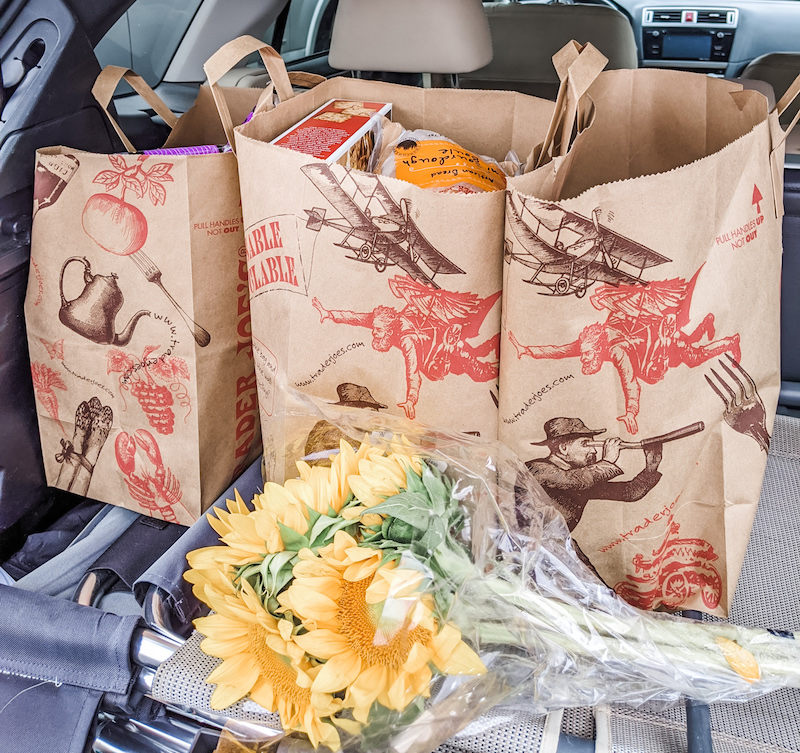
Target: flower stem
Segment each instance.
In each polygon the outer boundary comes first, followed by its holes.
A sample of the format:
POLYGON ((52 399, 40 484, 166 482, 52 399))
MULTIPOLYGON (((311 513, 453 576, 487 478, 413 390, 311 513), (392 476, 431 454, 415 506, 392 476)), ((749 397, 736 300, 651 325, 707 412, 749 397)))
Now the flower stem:
POLYGON ((532 658, 546 656, 553 651, 566 653, 571 662, 596 662, 611 681, 618 674, 629 679, 638 675, 652 687, 657 685, 705 701, 741 697, 750 689, 767 684, 771 687, 800 687, 800 642, 768 631, 719 623, 705 623, 640 612, 609 593, 609 603, 583 607, 539 592, 536 583, 510 573, 481 573, 471 562, 466 553, 450 546, 436 550, 435 562, 457 586, 458 598, 454 600, 449 618, 466 631, 472 629, 474 637, 482 644, 510 645, 526 650, 532 658), (752 655, 758 664, 762 679, 752 684, 734 669, 717 643, 717 637, 732 641, 752 655))

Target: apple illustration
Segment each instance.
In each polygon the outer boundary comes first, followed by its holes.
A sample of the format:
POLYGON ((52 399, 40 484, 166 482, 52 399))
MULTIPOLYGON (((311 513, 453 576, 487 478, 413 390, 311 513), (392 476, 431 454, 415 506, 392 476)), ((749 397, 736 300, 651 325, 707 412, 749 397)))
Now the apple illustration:
POLYGON ((102 248, 116 255, 127 256, 141 249, 146 241, 148 230, 146 218, 139 209, 121 199, 109 194, 98 193, 91 196, 85 205, 82 216, 82 225, 85 232, 102 248))

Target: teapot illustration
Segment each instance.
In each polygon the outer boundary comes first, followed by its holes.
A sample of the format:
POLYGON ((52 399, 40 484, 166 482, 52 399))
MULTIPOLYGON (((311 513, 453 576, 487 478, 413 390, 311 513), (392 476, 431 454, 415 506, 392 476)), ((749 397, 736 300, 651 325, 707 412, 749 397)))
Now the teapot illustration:
POLYGON ((97 274, 93 276, 88 259, 81 257, 70 257, 63 263, 59 283, 61 299, 61 307, 59 311, 59 319, 66 326, 80 335, 99 344, 123 346, 129 343, 138 320, 143 316, 150 316, 151 312, 144 310, 137 311, 119 335, 115 333, 115 319, 125 300, 117 283, 116 273, 106 276, 97 274), (78 297, 72 300, 67 300, 64 294, 64 276, 67 266, 73 262, 81 262, 84 266, 84 289, 78 297))

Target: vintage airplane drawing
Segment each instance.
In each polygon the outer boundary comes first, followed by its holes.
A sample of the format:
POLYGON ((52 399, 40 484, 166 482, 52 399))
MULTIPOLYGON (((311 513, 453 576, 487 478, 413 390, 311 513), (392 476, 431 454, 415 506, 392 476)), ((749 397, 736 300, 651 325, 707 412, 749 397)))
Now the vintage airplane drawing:
POLYGON ((509 263, 512 259, 534 270, 534 274, 525 282, 545 288, 543 295, 583 297, 589 287, 598 281, 615 286, 621 284, 648 284, 641 274, 644 270, 672 260, 600 224, 598 208, 593 212, 591 219, 563 209, 558 205, 522 199, 520 212, 510 200, 507 204, 507 218, 517 245, 507 236, 505 243, 505 258, 509 263))
POLYGON ((304 210, 307 215, 306 228, 318 232, 324 227, 330 227, 344 233, 344 238, 334 245, 352 252, 347 258, 372 264, 379 273, 391 266, 398 266, 414 279, 439 287, 434 281, 436 274, 464 274, 463 270, 432 246, 419 229, 410 214, 410 203, 406 198, 397 203, 375 174, 359 172, 356 176, 348 173, 355 187, 350 195, 326 164, 311 164, 300 168, 340 216, 329 218, 326 209, 317 207, 304 210), (356 197, 359 193, 362 197, 357 204, 356 197))

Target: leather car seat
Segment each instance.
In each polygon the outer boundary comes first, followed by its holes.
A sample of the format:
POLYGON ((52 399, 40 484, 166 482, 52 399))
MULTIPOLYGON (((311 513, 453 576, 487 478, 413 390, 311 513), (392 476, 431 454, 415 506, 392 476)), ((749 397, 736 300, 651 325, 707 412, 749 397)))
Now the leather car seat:
POLYGON ((459 77, 460 86, 467 88, 514 90, 540 97, 555 99, 559 83, 552 61, 552 56, 572 39, 580 43, 590 42, 610 59, 606 69, 638 68, 637 48, 631 22, 624 14, 609 7, 599 5, 497 2, 484 4, 484 11, 490 27, 494 54, 492 62, 480 69, 459 77))

